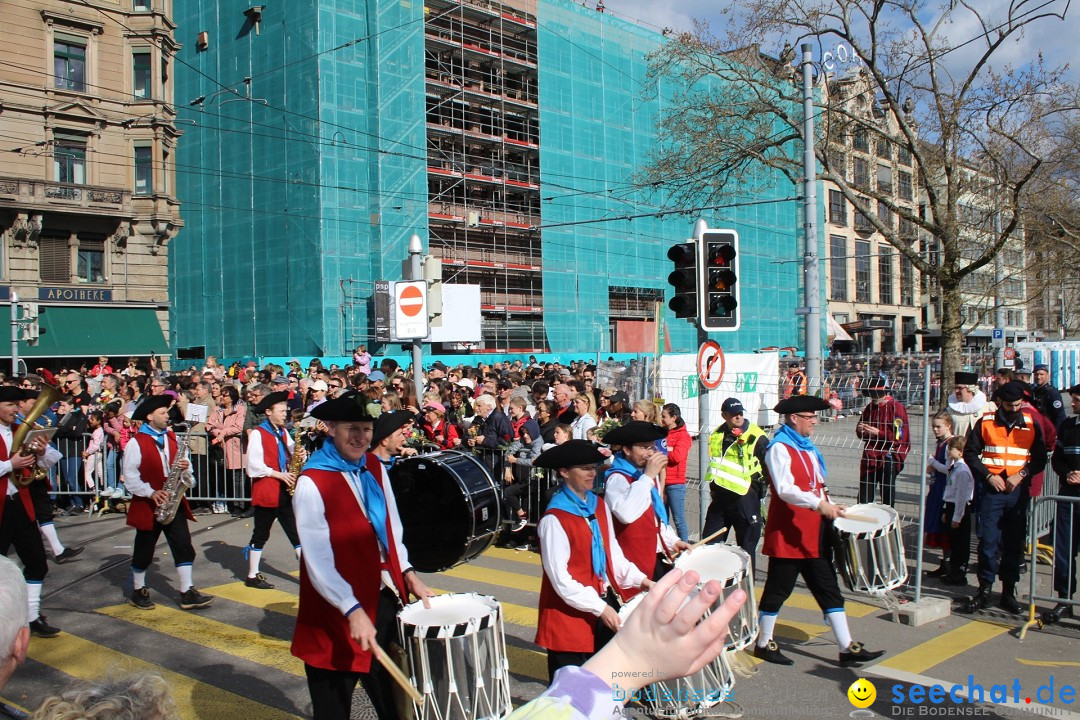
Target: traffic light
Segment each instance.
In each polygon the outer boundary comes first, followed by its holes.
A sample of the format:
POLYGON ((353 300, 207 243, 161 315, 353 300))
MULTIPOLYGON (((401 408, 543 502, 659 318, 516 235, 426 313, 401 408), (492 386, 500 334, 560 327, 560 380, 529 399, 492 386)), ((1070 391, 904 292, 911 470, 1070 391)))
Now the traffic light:
POLYGON ((701 288, 700 327, 707 331, 734 331, 740 327, 739 288, 738 234, 733 230, 708 230, 701 234, 698 245, 701 288))
POLYGON ((698 313, 698 285, 697 252, 694 241, 673 245, 667 253, 668 257, 673 263, 675 269, 668 275, 668 281, 674 289, 673 297, 669 302, 669 307, 675 314, 677 318, 694 319, 698 313))

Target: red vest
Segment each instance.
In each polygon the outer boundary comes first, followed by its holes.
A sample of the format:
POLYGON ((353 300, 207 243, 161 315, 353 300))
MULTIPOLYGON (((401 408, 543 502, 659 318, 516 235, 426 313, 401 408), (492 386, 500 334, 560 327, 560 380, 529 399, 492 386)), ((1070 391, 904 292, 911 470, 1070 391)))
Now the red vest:
MULTIPOLYGON (((571 607, 559 596, 545 571, 543 575, 539 604, 538 628, 535 643, 549 650, 557 652, 595 652, 595 624, 598 618, 592 614, 571 607)), ((573 579, 585 586, 592 587, 602 596, 603 580, 593 573, 591 546, 592 538, 589 522, 581 517, 558 509, 550 509, 544 515, 553 515, 559 522, 567 536, 571 549, 567 570, 573 579)), ((626 591, 618 587, 613 568, 608 540, 609 526, 608 512, 604 501, 599 500, 596 513, 603 540, 607 559, 607 572, 609 583, 624 600, 628 599, 626 591)))
MULTIPOLYGON (((159 447, 154 438, 147 434, 139 432, 133 435, 132 440, 137 443, 141 453, 141 459, 139 470, 141 479, 156 491, 164 487, 166 476, 159 447)), ((156 506, 150 497, 133 496, 127 512, 127 524, 138 530, 150 531, 154 528, 156 506)), ((167 436, 168 457, 174 460, 179 447, 175 434, 169 429, 167 436)), ((181 500, 181 511, 188 520, 195 521, 186 497, 181 500)))
MULTIPOLYGON (((615 536, 627 560, 634 564, 649 578, 653 578, 657 561, 657 542, 660 542, 666 554, 670 555, 662 540, 659 521, 651 503, 648 507, 637 519, 628 524, 622 523, 618 518, 614 518, 615 536)), ((622 475, 629 482, 643 482, 640 478, 635 481, 621 473, 611 473, 622 475)))
MULTIPOLYGON (((279 507, 280 489, 284 484, 281 480, 268 476, 253 478, 252 491, 252 505, 259 507, 275 508, 279 507)), ((261 441, 263 452, 263 462, 273 471, 282 472, 283 468, 279 467, 278 445, 279 439, 260 425, 254 430, 261 433, 261 441)), ((287 463, 291 455, 286 448, 287 463)))
MULTIPOLYGON (((336 570, 351 587, 364 612, 375 626, 381 584, 381 561, 377 537, 373 527, 359 506, 348 481, 341 472, 309 469, 303 473, 314 482, 322 498, 336 570)), ((299 605, 291 652, 305 663, 322 669, 365 673, 371 671, 372 653, 361 650, 360 645, 349 636, 349 619, 320 595, 309 578, 305 563, 301 563, 299 605)), ((403 600, 406 594, 391 523, 387 520, 388 554, 388 570, 403 600)), ((385 490, 387 482, 382 466, 377 457, 369 453, 366 457, 366 465, 385 490)))
MULTIPOLYGON (((28 487, 23 487, 18 489, 17 494, 21 500, 28 517, 32 522, 36 522, 36 517, 33 505, 33 501, 30 495, 28 487)), ((0 480, 0 518, 2 518, 8 495, 8 485, 10 475, 4 475, 0 480)), ((2 437, 0 437, 0 461, 4 461, 9 460, 8 449, 2 437)), ((12 475, 16 472, 22 472, 13 470, 12 475)))
MULTIPOLYGON (((774 490, 771 497, 762 553, 770 557, 797 559, 817 558, 821 556, 820 538, 822 517, 813 509, 792 506, 780 498, 774 490)), ((812 454, 784 445, 791 458, 791 468, 794 484, 800 490, 814 492, 823 498, 826 497, 824 486, 815 475, 812 454)))

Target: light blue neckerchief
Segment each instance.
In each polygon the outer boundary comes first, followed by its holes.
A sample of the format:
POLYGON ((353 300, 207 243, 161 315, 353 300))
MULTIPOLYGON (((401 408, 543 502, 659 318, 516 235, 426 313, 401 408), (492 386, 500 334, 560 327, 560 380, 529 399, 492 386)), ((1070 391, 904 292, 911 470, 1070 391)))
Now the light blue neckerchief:
POLYGON ((385 496, 381 486, 366 466, 364 456, 358 462, 350 462, 340 455, 333 442, 328 441, 312 454, 305 467, 315 469, 348 473, 354 483, 358 480, 362 485, 361 497, 365 512, 376 533, 384 552, 389 553, 387 530, 387 509, 385 496))
POLYGON ((283 473, 287 468, 288 463, 287 458, 287 442, 285 439, 284 430, 275 428, 268 418, 262 422, 259 427, 265 430, 277 439, 279 468, 283 473))
MULTIPOLYGON (((643 470, 635 467, 626 458, 624 453, 620 452, 615 457, 612 464, 605 473, 605 483, 612 473, 619 473, 627 476, 633 482, 643 475, 643 470)), ((663 500, 654 481, 651 490, 651 495, 654 511, 661 524, 667 523, 667 511, 663 500)))
POLYGON ((775 433, 772 440, 801 451, 814 453, 818 460, 818 464, 822 478, 827 476, 824 459, 818 448, 814 445, 810 439, 799 434, 787 424, 783 424, 775 433))
POLYGON ((549 508, 561 510, 586 519, 589 524, 592 538, 591 549, 593 571, 595 575, 607 582, 607 559, 601 532, 596 514, 598 498, 593 492, 587 491, 584 501, 567 488, 565 482, 554 495, 549 503, 549 508))

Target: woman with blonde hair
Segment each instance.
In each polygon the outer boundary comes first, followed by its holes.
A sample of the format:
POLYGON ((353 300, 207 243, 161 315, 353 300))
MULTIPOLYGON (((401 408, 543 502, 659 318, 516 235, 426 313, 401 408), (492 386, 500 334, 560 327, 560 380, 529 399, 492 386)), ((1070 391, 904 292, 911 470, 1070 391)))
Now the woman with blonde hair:
POLYGON ((572 401, 573 409, 578 414, 571 424, 573 439, 588 439, 588 431, 597 426, 595 401, 591 393, 578 393, 572 401))
POLYGON ((651 423, 655 425, 660 425, 659 408, 655 403, 647 400, 639 400, 632 405, 631 414, 631 419, 637 421, 643 421, 651 423))

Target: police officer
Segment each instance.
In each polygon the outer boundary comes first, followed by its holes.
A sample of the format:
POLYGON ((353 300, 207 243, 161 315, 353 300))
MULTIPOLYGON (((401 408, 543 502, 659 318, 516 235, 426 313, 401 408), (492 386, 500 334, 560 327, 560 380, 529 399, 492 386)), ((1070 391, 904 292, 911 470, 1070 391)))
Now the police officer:
POLYGON ((1048 365, 1041 363, 1034 365, 1032 392, 1034 400, 1033 404, 1045 417, 1049 418, 1056 429, 1065 418, 1065 413, 1061 393, 1050 384, 1050 375, 1048 365))
MULTIPOLYGON (((1080 510, 1076 503, 1058 501, 1056 510, 1054 551, 1054 589, 1057 597, 1066 600, 1071 599, 1077 589, 1076 569, 1078 552, 1080 552, 1080 510)), ((1074 416, 1059 424, 1056 444, 1051 461, 1052 466, 1059 476, 1060 486, 1057 495, 1080 498, 1080 385, 1075 385, 1068 390, 1074 416)), ((1043 621, 1050 624, 1058 622, 1062 617, 1076 617, 1073 606, 1065 602, 1059 602, 1053 609, 1043 614, 1043 621)))
MULTIPOLYGON (((711 492, 711 500, 706 516, 703 536, 708 537, 723 528, 734 527, 737 544, 754 559, 761 532, 760 510, 765 488, 764 461, 769 442, 764 430, 745 418, 745 408, 737 398, 731 397, 723 402, 721 411, 724 422, 711 435, 709 441, 710 460, 706 476, 711 492)), ((720 542, 724 538, 717 538, 712 542, 720 542)))

